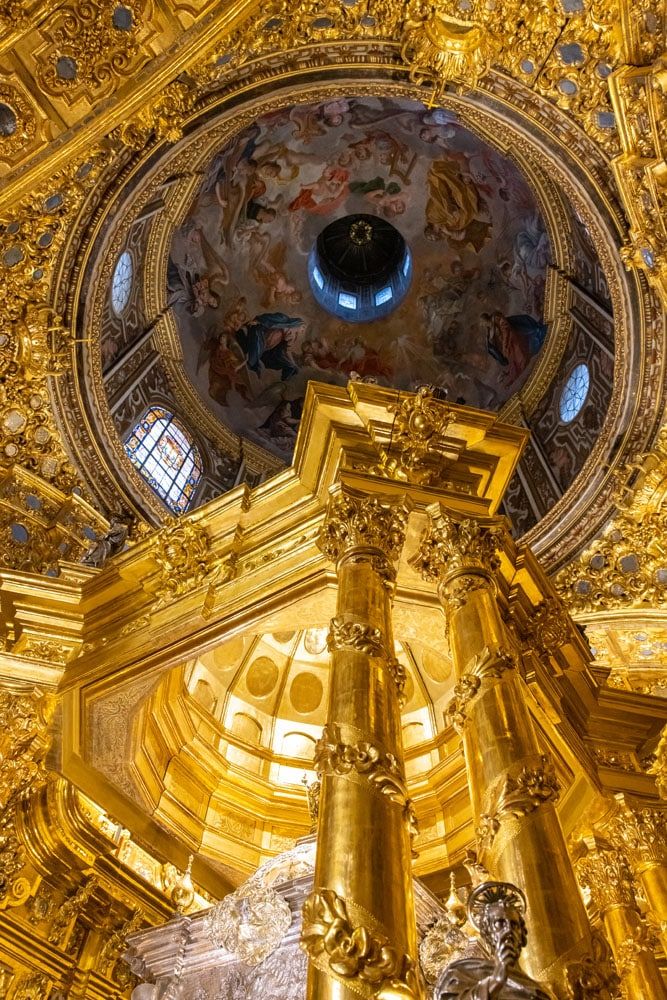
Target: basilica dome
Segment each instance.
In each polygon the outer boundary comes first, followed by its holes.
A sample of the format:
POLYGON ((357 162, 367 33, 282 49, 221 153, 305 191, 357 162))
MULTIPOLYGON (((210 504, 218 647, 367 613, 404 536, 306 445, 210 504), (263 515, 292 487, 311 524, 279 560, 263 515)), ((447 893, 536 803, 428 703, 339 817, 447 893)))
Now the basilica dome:
MULTIPOLYGON (((451 100, 430 108, 409 92, 380 96, 375 87, 359 87, 325 99, 306 89, 288 101, 277 95, 231 115, 213 114, 198 120, 175 148, 158 151, 118 180, 87 250, 79 297, 82 397, 89 416, 96 454, 103 437, 109 475, 132 508, 156 521, 198 506, 243 481, 253 486, 292 462, 307 385, 311 380, 341 386, 360 379, 406 392, 428 383, 440 399, 494 412, 531 430, 530 440, 503 504, 517 537, 533 530, 532 541, 564 532, 559 502, 585 467, 588 492, 595 490, 624 400, 612 392, 617 379, 613 302, 623 303, 619 273, 603 269, 604 219, 571 198, 568 178, 501 121, 451 100)), ((90 486, 100 492, 100 476, 90 486)))

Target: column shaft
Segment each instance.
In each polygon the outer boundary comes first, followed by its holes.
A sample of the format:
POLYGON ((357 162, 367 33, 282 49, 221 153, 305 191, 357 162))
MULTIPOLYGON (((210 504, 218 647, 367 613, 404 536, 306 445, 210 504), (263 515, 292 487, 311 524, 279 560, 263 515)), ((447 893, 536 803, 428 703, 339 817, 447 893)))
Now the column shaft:
POLYGON ((528 944, 524 964, 531 977, 549 983, 558 996, 568 996, 568 978, 579 974, 568 967, 590 949, 591 932, 555 809, 558 787, 550 760, 542 754, 527 705, 518 665, 518 655, 501 616, 493 576, 499 562, 495 553, 503 533, 499 526, 484 527, 472 520, 456 522, 441 508, 435 510, 415 562, 427 579, 436 580, 447 619, 450 648, 458 681, 448 715, 462 734, 474 819, 484 863, 493 875, 521 887, 527 895, 528 944))
POLYGON ((332 502, 320 547, 337 559, 338 587, 337 612, 328 635, 331 658, 328 721, 316 750, 316 765, 322 779, 314 892, 304 907, 303 943, 309 955, 308 1000, 353 1000, 357 996, 393 995, 418 996, 417 951, 411 868, 410 832, 414 824, 404 776, 400 718, 401 669, 395 661, 391 623, 392 557, 400 550, 385 529, 405 522, 405 511, 346 493, 332 502), (349 528, 363 509, 377 518, 377 529, 363 534, 349 528), (326 529, 337 523, 335 544, 327 540, 326 529), (347 525, 345 543, 340 541, 340 521, 347 525))

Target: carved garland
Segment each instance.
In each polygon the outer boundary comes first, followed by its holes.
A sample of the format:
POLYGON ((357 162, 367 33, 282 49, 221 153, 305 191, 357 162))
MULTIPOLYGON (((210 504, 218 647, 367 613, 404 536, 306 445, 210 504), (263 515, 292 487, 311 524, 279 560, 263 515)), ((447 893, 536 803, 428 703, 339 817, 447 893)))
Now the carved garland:
POLYGON ((524 765, 516 776, 509 775, 506 777, 493 814, 481 815, 477 833, 481 848, 490 849, 501 826, 501 821, 508 816, 519 818, 525 817, 543 805, 556 802, 560 794, 560 786, 552 763, 548 755, 540 755, 537 766, 524 765))
POLYGON ((406 783, 397 759, 393 754, 385 753, 375 745, 364 740, 353 744, 343 742, 341 730, 337 724, 327 724, 323 729, 322 735, 315 748, 314 765, 318 774, 329 774, 342 776, 354 773, 367 779, 371 787, 402 807, 411 838, 418 833, 416 816, 413 803, 409 796, 406 783))
POLYGON ((301 944, 315 966, 349 985, 365 997, 376 997, 390 994, 384 992, 387 987, 392 989, 392 995, 410 998, 419 997, 419 978, 412 959, 391 946, 387 937, 373 918, 361 908, 329 889, 318 889, 311 893, 304 905, 301 944))

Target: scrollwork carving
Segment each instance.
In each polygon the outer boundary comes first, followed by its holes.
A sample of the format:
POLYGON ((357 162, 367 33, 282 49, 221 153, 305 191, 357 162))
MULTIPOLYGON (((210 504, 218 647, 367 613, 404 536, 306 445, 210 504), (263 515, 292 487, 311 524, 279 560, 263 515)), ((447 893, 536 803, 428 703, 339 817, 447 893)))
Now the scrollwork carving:
POLYGON ((560 794, 560 788, 552 762, 547 755, 541 755, 539 764, 535 767, 523 766, 516 777, 507 776, 498 802, 497 813, 509 813, 517 817, 525 816, 546 802, 556 802, 560 794))
POLYGON ((411 838, 418 833, 416 817, 413 804, 408 794, 407 785, 398 762, 395 756, 366 741, 361 741, 353 744, 343 742, 340 727, 334 724, 329 724, 324 727, 322 735, 315 748, 314 763, 316 771, 321 774, 333 774, 341 776, 353 773, 367 778, 372 787, 402 807, 411 838))
POLYGON ((347 649, 373 656, 380 657, 387 655, 381 630, 365 623, 350 621, 345 621, 340 618, 335 617, 331 619, 330 628, 327 638, 327 647, 330 651, 347 649))
POLYGON ((202 584, 212 568, 212 554, 209 547, 208 535, 203 527, 185 518, 170 517, 166 519, 153 544, 152 555, 159 568, 159 575, 156 583, 151 583, 151 589, 157 598, 159 604, 164 604, 198 587, 202 584))
POLYGON ((464 674, 455 685, 452 698, 445 711, 447 722, 455 728, 457 732, 461 733, 467 720, 466 709, 478 692, 482 682, 480 677, 473 674, 464 674))
POLYGON ((620 995, 620 979, 614 965, 609 946, 601 933, 593 931, 591 942, 591 953, 570 964, 567 969, 567 1000, 616 1000, 620 995))

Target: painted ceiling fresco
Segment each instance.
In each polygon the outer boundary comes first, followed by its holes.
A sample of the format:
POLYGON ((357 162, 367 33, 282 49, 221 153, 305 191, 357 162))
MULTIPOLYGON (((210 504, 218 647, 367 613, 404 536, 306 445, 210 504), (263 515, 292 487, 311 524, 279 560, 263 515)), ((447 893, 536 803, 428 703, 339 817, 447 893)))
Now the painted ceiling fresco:
POLYGON ((550 243, 533 194, 515 166, 458 123, 452 114, 406 101, 349 98, 323 104, 294 106, 259 118, 214 158, 184 225, 174 234, 168 271, 169 298, 182 340, 186 372, 213 411, 234 431, 255 441, 286 461, 291 457, 307 382, 312 379, 344 385, 353 374, 406 390, 427 382, 446 389, 449 399, 495 410, 522 386, 544 341, 543 298, 550 243), (309 288, 307 257, 320 231, 334 219, 353 213, 377 214, 391 221, 407 241, 415 264, 411 289, 399 307, 385 319, 352 324, 331 315, 317 304, 309 288))

